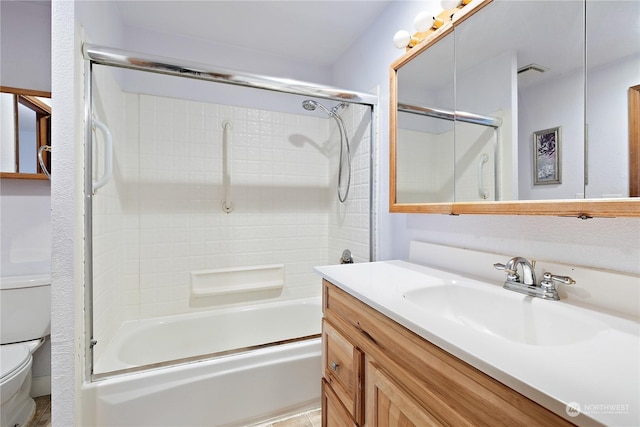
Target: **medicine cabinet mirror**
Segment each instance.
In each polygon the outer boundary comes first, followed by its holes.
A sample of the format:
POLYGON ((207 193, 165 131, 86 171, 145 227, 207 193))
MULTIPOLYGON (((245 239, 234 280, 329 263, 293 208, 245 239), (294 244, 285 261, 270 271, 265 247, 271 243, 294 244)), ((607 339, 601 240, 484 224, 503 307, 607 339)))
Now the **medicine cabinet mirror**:
POLYGON ((0 178, 29 179, 48 179, 42 167, 43 164, 49 172, 50 169, 50 158, 49 154, 51 113, 50 100, 51 96, 49 92, 22 89, 0 86, 0 147, 1 151, 0 178), (42 159, 42 166, 39 160, 39 154, 42 159))
POLYGON ((640 42, 640 2, 618 1, 535 1, 479 0, 471 3, 454 16, 453 21, 443 26, 391 65, 390 211, 456 214, 510 214, 578 216, 584 218, 595 216, 640 216, 640 42))

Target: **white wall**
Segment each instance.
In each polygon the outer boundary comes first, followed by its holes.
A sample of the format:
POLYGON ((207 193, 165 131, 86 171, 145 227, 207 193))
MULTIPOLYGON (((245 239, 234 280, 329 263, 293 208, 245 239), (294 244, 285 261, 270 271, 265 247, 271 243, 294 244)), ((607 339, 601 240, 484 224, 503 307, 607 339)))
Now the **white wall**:
POLYGON ((556 199, 569 199, 582 198, 584 193, 584 108, 584 78, 582 72, 572 72, 553 79, 548 79, 519 91, 518 96, 518 131, 519 155, 518 159, 519 181, 519 200, 556 199), (534 185, 533 156, 533 132, 561 126, 561 184, 534 185))
POLYGON ((2 264, 0 268, 3 276, 10 276, 36 274, 47 274, 51 272, 50 188, 49 181, 36 181, 3 179, 1 183, 2 196, 0 198, 0 225, 2 232, 0 240, 0 248, 2 264))
MULTIPOLYGON (((41 181, 2 179, 0 183, 0 271, 2 276, 9 276, 35 274, 47 274, 51 272, 51 262, 50 181, 41 181)), ((46 91, 51 91, 51 15, 49 2, 34 2, 0 1, 0 85, 5 86, 46 91)), ((33 375, 34 385, 31 391, 40 394, 49 394, 51 369, 50 367, 51 349, 49 340, 34 355, 33 375)))
POLYGON ((391 42, 394 32, 401 28, 411 29, 414 16, 423 7, 438 7, 438 3, 393 2, 381 15, 368 31, 333 65, 333 84, 363 91, 378 86, 381 94, 380 109, 380 133, 378 182, 379 196, 378 221, 378 259, 407 258, 409 241, 413 239, 515 255, 631 272, 640 272, 640 218, 607 218, 583 221, 575 218, 470 215, 453 217, 440 215, 392 214, 388 213, 388 91, 388 76, 390 63, 401 55, 402 51, 395 49, 391 42))
POLYGON ((51 91, 51 54, 51 26, 50 11, 51 3, 47 1, 1 1, 0 6, 0 83, 5 86, 45 91, 51 91))
POLYGON ((640 84, 640 55, 624 58, 614 63, 588 69, 587 112, 587 123, 589 124, 588 143, 589 182, 585 190, 586 198, 616 197, 629 194, 628 133, 628 88, 640 84), (620 123, 613 127, 611 123, 620 123))
POLYGON ((52 424, 56 426, 76 426, 75 415, 79 410, 80 402, 77 392, 80 388, 84 370, 80 350, 84 337, 82 331, 82 288, 83 260, 81 248, 83 240, 82 229, 82 194, 80 185, 83 172, 81 168, 75 169, 74 165, 82 163, 83 153, 81 148, 82 134, 83 64, 79 54, 81 47, 79 42, 81 30, 78 25, 79 3, 68 1, 53 1, 52 9, 52 111, 57 112, 52 115, 52 143, 55 148, 52 153, 52 215, 52 337, 52 424))

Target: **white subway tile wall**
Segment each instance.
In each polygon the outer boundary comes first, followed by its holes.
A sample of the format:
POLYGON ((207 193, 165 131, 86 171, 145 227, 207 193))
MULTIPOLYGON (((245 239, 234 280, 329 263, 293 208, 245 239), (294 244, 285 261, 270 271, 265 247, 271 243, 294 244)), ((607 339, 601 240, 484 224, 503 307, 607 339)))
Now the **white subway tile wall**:
POLYGON ((125 94, 119 91, 115 82, 99 75, 97 92, 109 95, 99 99, 98 111, 103 109, 114 134, 114 179, 94 196, 94 337, 106 345, 124 320, 177 314, 224 305, 321 295, 321 280, 313 271, 313 266, 337 263, 344 248, 349 248, 357 261, 369 261, 369 220, 371 117, 369 107, 353 105, 342 112, 351 144, 352 178, 349 200, 343 204, 337 201, 337 182, 340 136, 335 120, 306 113, 294 114, 206 103, 141 94, 125 94), (282 291, 264 291, 199 299, 190 296, 190 272, 198 270, 257 266, 270 264, 285 264, 285 284, 282 291), (223 211, 223 124, 227 120, 231 125, 231 196, 234 209, 229 213, 223 211))
MULTIPOLYGON (((344 249, 349 249, 355 262, 370 262, 370 220, 371 158, 371 129, 372 117, 370 108, 358 105, 351 105, 341 112, 348 135, 352 159, 351 187, 345 203, 339 203, 336 186, 338 181, 339 149, 339 134, 335 121, 331 120, 330 125, 333 144, 332 159, 329 164, 330 190, 333 207, 328 213, 330 220, 329 237, 329 250, 327 264, 333 264, 338 262, 344 249)), ((347 172, 343 169, 343 179, 347 172)), ((341 195, 345 189, 341 186, 341 195)))

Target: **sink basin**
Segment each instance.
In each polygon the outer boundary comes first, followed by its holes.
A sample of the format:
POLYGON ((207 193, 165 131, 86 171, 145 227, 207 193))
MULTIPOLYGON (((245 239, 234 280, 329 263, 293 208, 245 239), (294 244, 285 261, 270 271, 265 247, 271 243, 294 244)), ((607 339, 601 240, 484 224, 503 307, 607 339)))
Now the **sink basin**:
POLYGON ((447 284, 447 285, 428 287, 407 291, 402 295, 406 300, 431 314, 476 331, 518 343, 541 346, 552 346, 567 345, 587 340, 606 329, 606 324, 587 315, 574 307, 556 302, 532 298, 493 286, 447 284))

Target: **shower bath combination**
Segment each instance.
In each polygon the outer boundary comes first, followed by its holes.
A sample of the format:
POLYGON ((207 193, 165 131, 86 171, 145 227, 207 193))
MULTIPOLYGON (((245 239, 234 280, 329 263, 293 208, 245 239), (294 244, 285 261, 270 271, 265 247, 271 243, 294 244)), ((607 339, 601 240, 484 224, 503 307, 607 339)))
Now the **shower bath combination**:
POLYGON ((312 266, 375 259, 372 242, 372 122, 376 96, 282 81, 274 78, 220 73, 212 69, 136 54, 85 45, 85 147, 84 332, 84 377, 88 380, 82 391, 81 425, 251 425, 287 412, 320 407, 321 323, 321 283, 312 266), (96 193, 93 181, 107 169, 105 136, 93 129, 94 118, 111 127, 114 164, 130 165, 125 174, 116 174, 96 193), (339 180, 339 198, 347 201, 346 180, 360 191, 348 192, 348 205, 332 198, 334 180, 339 180), (301 141, 331 141, 327 145, 289 143, 283 135, 296 135, 302 131, 301 141), (339 178, 334 159, 339 158, 336 131, 340 132, 343 162, 339 178), (218 207, 234 195, 236 200, 233 216, 218 207), (305 119, 278 108, 287 101, 305 119), (225 195, 225 174, 236 184, 225 195), (246 89, 269 90, 260 99, 246 89), (184 410, 176 412, 165 402, 178 402, 184 410), (146 193, 131 204, 127 195, 146 193), (119 85, 123 80, 133 84, 125 90, 119 85), (214 403, 203 405, 199 395, 214 403), (347 159, 355 169, 347 172, 347 159), (305 110, 298 109, 307 98, 305 110), (354 254, 344 253, 349 246, 354 254))
POLYGON ((340 110, 348 107, 348 105, 344 103, 340 103, 329 109, 317 101, 311 100, 306 100, 302 102, 303 109, 310 111, 314 111, 319 106, 327 115, 335 120, 338 126, 340 134, 340 145, 339 166, 337 188, 338 200, 343 203, 347 200, 350 188, 351 178, 351 158, 349 140, 344 123, 339 113, 340 110), (341 191, 341 184, 343 180, 343 167, 345 154, 344 153, 346 150, 347 172, 347 177, 346 188, 343 195, 341 191))

